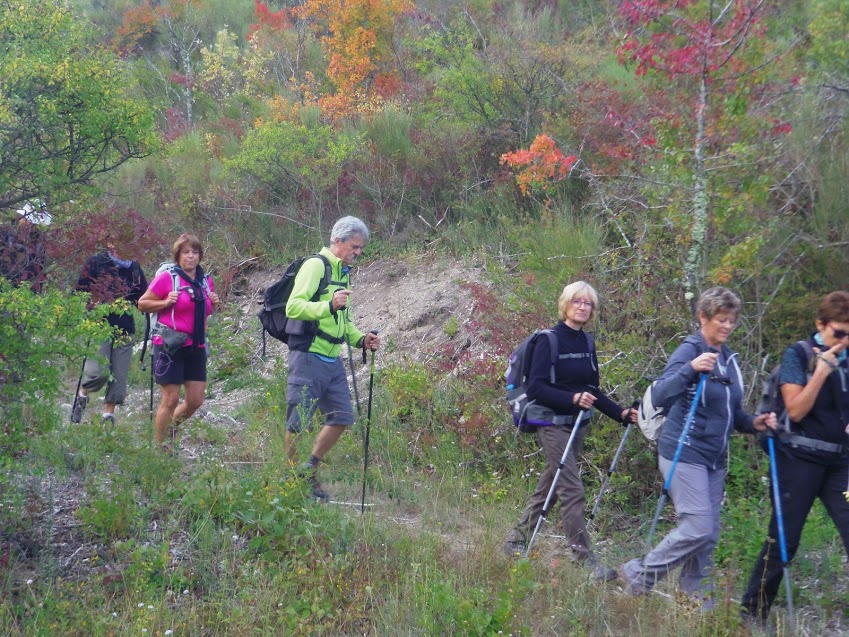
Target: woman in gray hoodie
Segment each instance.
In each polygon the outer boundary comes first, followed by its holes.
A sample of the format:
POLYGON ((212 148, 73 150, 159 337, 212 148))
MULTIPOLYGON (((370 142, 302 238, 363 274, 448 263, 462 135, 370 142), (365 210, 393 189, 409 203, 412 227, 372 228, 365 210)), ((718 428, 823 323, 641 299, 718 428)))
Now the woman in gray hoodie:
POLYGON ((720 531, 720 511, 724 490, 728 441, 733 429, 748 433, 776 427, 775 414, 750 415, 741 408, 744 391, 742 374, 734 353, 724 344, 735 325, 741 302, 734 293, 724 287, 713 287, 704 292, 696 303, 700 330, 686 339, 672 354, 661 377, 652 388, 653 403, 668 411, 658 443, 660 469, 666 479, 673 466, 673 461, 680 442, 682 449, 668 491, 676 510, 679 523, 646 555, 628 562, 619 569, 628 593, 647 594, 672 568, 681 567, 679 586, 685 592, 710 605, 712 557, 720 531), (698 384, 703 379, 704 385, 687 435, 681 440, 698 384))

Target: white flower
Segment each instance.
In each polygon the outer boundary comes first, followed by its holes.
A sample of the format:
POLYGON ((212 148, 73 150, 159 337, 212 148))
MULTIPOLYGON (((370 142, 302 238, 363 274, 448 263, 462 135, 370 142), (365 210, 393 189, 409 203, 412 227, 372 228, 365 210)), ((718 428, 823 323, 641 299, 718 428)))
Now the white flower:
POLYGON ((32 579, 28 579, 26 582, 26 583, 28 586, 32 584, 34 580, 32 579))
POLYGON ((144 604, 143 603, 139 603, 138 606, 139 608, 143 608, 144 606, 144 604))
POLYGON ((169 629, 164 632, 165 637, 173 634, 173 631, 170 629, 169 629))
POLYGON ((147 607, 149 610, 153 610, 154 608, 154 606, 152 605, 148 605, 147 607))
POLYGON ((239 536, 236 534, 235 533, 232 537, 233 540, 235 541, 239 540, 239 536))

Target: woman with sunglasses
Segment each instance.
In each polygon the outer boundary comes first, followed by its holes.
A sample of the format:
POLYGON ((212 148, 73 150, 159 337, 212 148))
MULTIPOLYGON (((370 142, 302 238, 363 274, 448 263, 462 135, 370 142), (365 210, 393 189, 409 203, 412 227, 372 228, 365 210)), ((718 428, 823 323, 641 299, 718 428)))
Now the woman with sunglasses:
POLYGON ((148 313, 158 312, 158 323, 168 330, 183 334, 183 345, 172 351, 164 346, 162 334, 153 336, 153 370, 155 378, 161 389, 161 403, 156 413, 154 427, 154 441, 165 451, 172 452, 178 426, 196 411, 204 402, 207 376, 206 320, 220 302, 211 280, 199 265, 204 253, 199 238, 190 234, 181 234, 173 245, 172 252, 175 266, 162 270, 154 279, 138 303, 139 310, 148 313), (179 403, 181 388, 185 389, 184 402, 179 403))
MULTIPOLYGON (((849 416, 849 363, 846 358, 849 345, 849 292, 836 291, 826 295, 816 312, 815 331, 808 341, 810 349, 800 343, 789 346, 783 354, 779 379, 781 395, 789 421, 779 424, 781 433, 776 441, 776 468, 781 497, 782 517, 788 560, 792 560, 797 550, 806 518, 816 498, 820 498, 841 536, 845 551, 849 556, 849 502, 844 495, 849 477, 849 450, 847 443, 849 416), (814 352, 810 361, 806 349, 814 352)), ((774 509, 768 526, 768 536, 756 561, 742 603, 742 613, 745 618, 764 623, 781 584, 783 573, 776 516, 774 509)))
POLYGON ((616 570, 601 566, 592 550, 584 518, 585 508, 584 489, 577 463, 577 456, 588 429, 589 418, 576 423, 579 414, 594 407, 617 422, 636 421, 636 409, 621 407, 599 390, 598 364, 592 339, 583 330, 598 310, 598 296, 594 288, 585 282, 579 281, 566 286, 558 299, 558 312, 561 320, 551 330, 556 339, 558 355, 553 380, 551 376, 551 346, 547 337, 537 337, 531 356, 528 376, 527 393, 530 402, 528 420, 538 427, 537 434, 547 462, 532 496, 519 522, 511 532, 504 546, 505 553, 512 556, 522 554, 540 517, 558 467, 575 425, 580 428, 574 434, 574 439, 553 495, 554 501, 559 501, 563 528, 567 544, 576 560, 589 568, 594 579, 604 580, 616 577, 616 570))
POLYGON ((711 607, 713 553, 719 537, 721 503, 723 499, 729 437, 734 429, 750 433, 776 427, 775 414, 749 415, 742 408, 744 391, 742 374, 735 354, 725 344, 736 323, 742 301, 733 293, 722 286, 705 290, 696 306, 700 329, 688 337, 671 355, 661 376, 652 387, 653 405, 665 408, 667 415, 658 442, 659 466, 665 480, 672 471, 668 492, 676 511, 678 523, 649 553, 625 563, 619 571, 628 592, 635 595, 647 593, 675 567, 682 567, 678 586, 706 609, 711 607), (692 412, 692 421, 685 437, 681 436, 692 412), (693 401, 698 393, 700 397, 694 408, 693 401), (680 446, 678 462, 673 464, 680 446))

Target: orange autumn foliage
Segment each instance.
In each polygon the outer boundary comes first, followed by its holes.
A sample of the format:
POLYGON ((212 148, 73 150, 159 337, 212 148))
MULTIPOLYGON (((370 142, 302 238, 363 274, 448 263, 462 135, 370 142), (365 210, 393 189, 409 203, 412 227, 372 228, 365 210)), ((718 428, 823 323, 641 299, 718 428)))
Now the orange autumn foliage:
POLYGON ((302 6, 293 9, 293 15, 313 22, 316 29, 326 34, 321 38, 329 60, 327 74, 336 90, 334 95, 322 98, 320 104, 325 114, 332 118, 342 117, 352 112, 363 97, 376 90, 385 98, 388 87, 400 87, 400 79, 389 79, 398 75, 390 66, 394 58, 392 50, 392 38, 396 21, 401 14, 414 8, 410 0, 307 0, 302 6), (379 86, 372 86, 380 76, 379 86))
POLYGON ((536 137, 528 149, 503 154, 500 159, 501 163, 520 170, 517 176, 517 182, 522 193, 527 195, 529 189, 539 189, 545 191, 549 189, 557 182, 567 177, 577 161, 577 157, 573 155, 565 156, 550 136, 542 134, 536 137))

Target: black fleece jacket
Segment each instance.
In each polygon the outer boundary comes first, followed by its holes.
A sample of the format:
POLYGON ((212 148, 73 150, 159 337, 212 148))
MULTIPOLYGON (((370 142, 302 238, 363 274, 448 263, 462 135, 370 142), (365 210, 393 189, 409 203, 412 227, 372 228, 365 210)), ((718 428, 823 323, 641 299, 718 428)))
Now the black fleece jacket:
POLYGON ((531 359, 528 383, 528 398, 550 409, 559 415, 577 415, 580 410, 573 402, 575 394, 582 392, 590 392, 598 398, 594 406, 603 413, 617 422, 621 422, 621 414, 625 410, 598 389, 599 381, 598 364, 595 351, 589 353, 589 344, 586 334, 581 330, 575 330, 562 321, 552 328, 557 338, 559 358, 555 368, 555 383, 551 384, 550 372, 551 356, 548 338, 538 338, 531 359))

